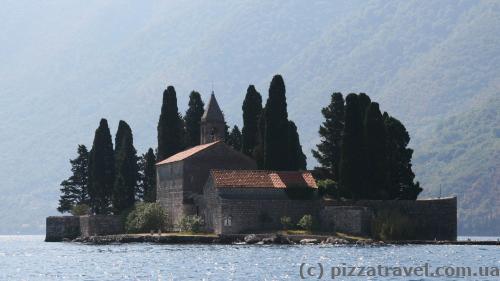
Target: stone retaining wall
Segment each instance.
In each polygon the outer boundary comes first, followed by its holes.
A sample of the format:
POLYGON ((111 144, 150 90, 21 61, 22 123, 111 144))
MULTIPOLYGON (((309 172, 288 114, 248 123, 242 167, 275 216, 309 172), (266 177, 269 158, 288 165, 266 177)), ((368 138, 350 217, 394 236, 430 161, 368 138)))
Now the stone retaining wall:
MULTIPOLYGON (((323 201, 322 213, 333 213, 337 211, 339 207, 363 207, 371 210, 374 216, 385 210, 398 212, 408 217, 415 223, 417 239, 422 240, 456 240, 457 236, 457 198, 451 198, 414 200, 390 200, 386 201, 380 200, 338 201, 334 200, 330 201, 323 201)), ((335 225, 349 225, 348 219, 351 220, 350 216, 336 216, 337 221, 335 225)), ((364 235, 370 235, 372 231, 365 231, 364 235)), ((366 226, 372 227, 371 223, 366 226)))
POLYGON ((120 216, 106 215, 95 215, 91 216, 80 216, 80 222, 81 236, 86 237, 98 235, 107 235, 120 234, 125 232, 125 231, 122 219, 120 216))
POLYGON ((78 216, 51 216, 46 218, 46 235, 45 242, 59 242, 64 240, 62 239, 74 239, 80 235, 80 221, 78 216))

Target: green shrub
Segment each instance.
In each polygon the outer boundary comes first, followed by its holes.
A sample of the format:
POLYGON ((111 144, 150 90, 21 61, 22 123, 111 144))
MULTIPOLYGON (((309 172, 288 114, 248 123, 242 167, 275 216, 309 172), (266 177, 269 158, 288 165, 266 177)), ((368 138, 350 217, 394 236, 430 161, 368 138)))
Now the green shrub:
POLYGON ((78 204, 74 206, 73 206, 71 210, 71 214, 74 216, 80 216, 89 215, 90 213, 90 208, 88 205, 84 204, 78 204))
POLYGON ((190 232, 197 233, 202 231, 203 225, 204 224, 203 220, 200 216, 196 215, 191 215, 193 216, 186 216, 181 219, 178 224, 178 226, 182 232, 190 232))
POLYGON ((326 180, 321 180, 317 181, 318 188, 318 192, 321 196, 338 197, 338 186, 336 182, 330 179, 324 179, 326 180))
POLYGON ((313 228, 314 223, 313 218, 311 215, 307 214, 300 219, 297 225, 301 228, 308 231, 311 231, 313 228))
POLYGON ((374 237, 381 240, 410 240, 415 239, 416 233, 415 222, 408 217, 404 215, 400 212, 396 210, 381 210, 376 216, 373 222, 372 228, 374 237))
POLYGON ((293 225, 292 220, 291 218, 287 216, 282 216, 280 220, 284 230, 289 230, 293 225))
POLYGON ((125 223, 126 231, 130 233, 143 233, 159 230, 166 230, 167 226, 167 217, 166 213, 162 207, 157 203, 152 203, 140 202, 135 205, 133 210, 128 214, 125 223))

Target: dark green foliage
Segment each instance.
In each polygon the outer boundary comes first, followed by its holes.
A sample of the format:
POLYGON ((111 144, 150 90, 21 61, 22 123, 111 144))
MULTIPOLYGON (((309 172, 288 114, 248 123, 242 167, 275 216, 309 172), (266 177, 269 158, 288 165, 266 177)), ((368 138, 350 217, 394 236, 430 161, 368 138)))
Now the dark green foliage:
POLYGON ((91 212, 90 208, 87 204, 81 203, 83 204, 77 204, 72 207, 70 213, 74 216, 82 216, 91 214, 91 212))
POLYGON ((204 104, 199 93, 195 91, 190 92, 189 100, 188 109, 184 118, 186 130, 186 143, 187 147, 192 147, 200 144, 200 126, 201 118, 204 112, 204 104))
POLYGON ((71 211, 74 206, 78 204, 89 204, 88 183, 88 164, 89 154, 85 145, 78 145, 77 154, 78 152, 78 157, 70 161, 72 174, 69 178, 61 183, 62 188, 60 190, 62 193, 59 200, 59 206, 57 209, 60 213, 71 211))
POLYGON ((331 97, 331 101, 329 105, 322 109, 322 114, 325 120, 320 127, 319 132, 321 143, 317 145, 317 150, 312 150, 312 154, 322 166, 316 168, 316 169, 321 178, 328 178, 337 181, 338 179, 339 167, 341 151, 342 133, 344 128, 344 100, 341 93, 333 93, 331 97))
POLYGON ((266 104, 265 119, 265 132, 264 155, 264 168, 270 170, 287 170, 287 156, 288 148, 287 144, 288 128, 288 116, 287 109, 285 84, 281 75, 275 75, 270 83, 269 92, 269 96, 266 104))
POLYGON ((387 140, 384 120, 380 111, 378 103, 373 102, 368 107, 365 114, 364 129, 364 135, 365 163, 366 169, 364 176, 366 180, 364 183, 365 194, 363 194, 363 198, 372 199, 391 199, 387 191, 387 182, 388 156, 386 146, 387 140))
POLYGON ((360 113, 360 117, 363 122, 365 120, 365 116, 369 106, 371 104, 371 100, 369 96, 364 93, 360 93, 358 96, 358 101, 360 113))
POLYGON ((294 225, 291 218, 292 217, 284 216, 280 218, 280 221, 283 228, 283 230, 287 230, 291 229, 294 225))
POLYGON ((325 180, 321 180, 317 181, 319 195, 322 196, 327 196, 335 198, 339 197, 338 196, 338 184, 334 181, 330 179, 323 179, 325 180))
POLYGON ((201 232, 204 223, 202 217, 201 217, 197 215, 193 215, 189 216, 185 216, 179 221, 178 226, 179 228, 182 232, 197 233, 201 232))
POLYGON ((119 124, 115 139, 115 181, 113 187, 112 201, 114 214, 118 214, 132 207, 135 201, 135 192, 137 188, 138 177, 139 175, 138 159, 136 150, 133 144, 133 135, 130 127, 125 121, 120 121, 119 124))
POLYGON ((184 141, 184 127, 182 118, 178 110, 176 94, 175 90, 173 86, 168 86, 163 95, 163 101, 159 120, 157 128, 158 132, 158 160, 163 160, 183 150, 184 146, 183 139, 184 141))
POLYGON ((293 121, 288 121, 288 137, 287 141, 288 149, 288 158, 287 165, 286 169, 290 171, 302 170, 306 170, 307 163, 305 154, 303 153, 296 125, 293 121))
POLYGON ((232 129, 228 136, 226 140, 226 143, 234 149, 238 151, 242 150, 241 149, 242 143, 241 144, 242 138, 242 136, 238 126, 235 125, 232 129))
POLYGON ((242 142, 242 152, 247 155, 252 157, 255 149, 258 144, 259 140, 259 121, 262 111, 262 98, 259 92, 256 91, 254 85, 250 85, 247 90, 246 96, 242 106, 243 114, 242 142))
POLYGON ((356 199, 362 197, 363 192, 362 180, 364 160, 363 153, 363 126, 360 114, 358 96, 355 94, 350 94, 346 96, 345 119, 345 126, 342 141, 340 168, 339 178, 340 180, 340 195, 343 196, 356 199))
POLYGON ((297 224, 297 226, 298 226, 304 230, 311 231, 312 231, 315 223, 313 218, 311 215, 307 214, 301 218, 297 224))
POLYGON ((114 169, 114 153, 112 140, 108 124, 106 119, 101 119, 98 129, 96 130, 92 148, 90 152, 89 163, 89 188, 90 206, 93 213, 100 214, 104 214, 109 213, 110 209, 111 197, 113 190, 114 178, 115 174, 114 169))
POLYGON ((125 228, 128 233, 147 233, 151 231, 163 230, 163 231, 167 230, 167 214, 163 208, 161 207, 159 203, 152 203, 140 202, 135 205, 133 210, 129 213, 126 219, 125 228))
POLYGON ((258 127, 258 139, 256 147, 254 149, 253 153, 253 157, 256 161, 258 169, 265 169, 264 164, 264 158, 265 136, 266 127, 265 116, 265 108, 263 108, 261 114, 259 118, 258 127))
POLYGON ((138 196, 137 197, 142 199, 146 202, 156 202, 156 168, 155 166, 156 162, 156 158, 153 149, 149 148, 148 152, 140 157, 139 166, 139 187, 137 192, 138 196))
POLYGON ((410 140, 410 137, 405 127, 399 120, 384 113, 383 117, 385 126, 387 133, 388 170, 388 190, 390 198, 395 198, 415 200, 420 192, 422 191, 418 182, 414 183, 415 174, 413 173, 411 161, 413 153, 413 149, 407 148, 410 140))

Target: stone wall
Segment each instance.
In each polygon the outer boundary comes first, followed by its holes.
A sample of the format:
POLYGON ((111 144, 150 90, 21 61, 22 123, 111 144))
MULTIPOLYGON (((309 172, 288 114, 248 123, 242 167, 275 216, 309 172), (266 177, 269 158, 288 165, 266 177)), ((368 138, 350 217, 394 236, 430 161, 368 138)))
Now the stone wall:
POLYGON ((239 189, 223 188, 216 189, 210 181, 205 187, 204 192, 204 198, 205 204, 202 213, 207 227, 207 231, 212 231, 218 234, 232 234, 258 232, 276 230, 282 229, 281 218, 286 215, 291 218, 293 223, 297 223, 303 215, 309 214, 316 218, 320 207, 320 200, 293 200, 289 199, 284 190, 274 189, 252 188, 239 189))
POLYGON ((347 233, 357 235, 368 235, 371 231, 371 223, 373 216, 372 208, 356 206, 328 206, 321 209, 319 213, 319 221, 323 231, 347 233))
POLYGON ((62 239, 74 239, 80 235, 80 220, 78 216, 51 216, 46 218, 46 235, 45 242, 59 242, 64 240, 62 239))
POLYGON ((108 215, 94 215, 90 216, 80 216, 80 228, 82 237, 86 237, 98 235, 107 235, 120 234, 125 232, 122 218, 120 216, 108 215))
MULTIPOLYGON (((375 216, 383 210, 396 211, 408 217, 415 223, 417 236, 416 239, 423 240, 456 240, 457 236, 457 200, 455 196, 452 198, 415 200, 388 200, 390 201, 374 200, 344 201, 323 201, 322 213, 334 213, 340 206, 359 207, 369 208, 375 216)), ((342 217, 336 216, 341 220, 335 223, 337 225, 341 224, 348 225, 344 220, 349 220, 349 216, 342 217)), ((367 235, 371 234, 371 228, 370 231, 365 231, 367 235)), ((370 222, 367 226, 372 227, 370 222)))

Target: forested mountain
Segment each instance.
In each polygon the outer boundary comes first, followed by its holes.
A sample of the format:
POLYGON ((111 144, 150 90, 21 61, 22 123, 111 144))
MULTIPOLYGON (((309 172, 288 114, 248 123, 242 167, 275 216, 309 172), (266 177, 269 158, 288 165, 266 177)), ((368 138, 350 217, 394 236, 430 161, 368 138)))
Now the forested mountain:
POLYGON ((421 197, 439 196, 440 185, 442 196, 455 195, 459 197, 459 222, 462 233, 500 233, 500 118, 498 113, 500 105, 500 3, 493 1, 313 1, 191 1, 156 1, 148 3, 94 0, 81 2, 55 1, 5 1, 0 12, 0 103, 1 153, 0 176, 4 179, 0 185, 0 233, 43 232, 45 216, 56 213, 59 183, 68 176, 70 167, 68 160, 75 157, 78 143, 90 145, 101 116, 107 118, 113 134, 120 120, 126 120, 134 132, 134 144, 141 154, 156 143, 156 131, 163 90, 170 84, 175 85, 181 113, 186 111, 190 90, 198 90, 206 101, 213 82, 217 98, 230 124, 241 124, 241 107, 248 85, 253 83, 265 99, 272 76, 278 72, 284 77, 290 118, 297 124, 310 169, 316 164, 309 151, 320 140, 317 133, 321 120, 321 107, 327 106, 331 92, 366 92, 386 110, 406 124, 412 138, 415 171, 424 191, 421 197))

